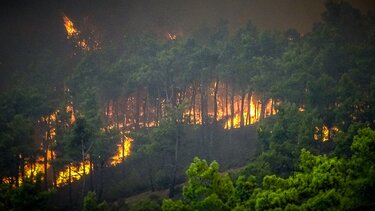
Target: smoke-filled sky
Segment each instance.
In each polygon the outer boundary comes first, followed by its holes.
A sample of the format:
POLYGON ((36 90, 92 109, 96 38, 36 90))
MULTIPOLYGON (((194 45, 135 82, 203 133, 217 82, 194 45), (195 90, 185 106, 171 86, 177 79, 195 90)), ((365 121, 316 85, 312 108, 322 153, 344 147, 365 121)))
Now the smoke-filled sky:
MULTIPOLYGON (((53 51, 62 51, 66 44, 66 34, 62 18, 63 13, 71 18, 75 25, 80 29, 88 26, 106 35, 106 39, 115 39, 131 33, 152 32, 160 35, 169 32, 183 34, 188 34, 195 29, 201 26, 213 26, 220 20, 228 20, 231 32, 244 25, 250 20, 260 29, 273 30, 285 30, 293 27, 303 34, 311 30, 313 23, 319 21, 321 14, 324 10, 324 0, 64 0, 8 0, 8 3, 1 3, 0 10, 0 72, 10 72, 20 67, 16 66, 22 64, 22 60, 30 55, 34 55, 47 48, 53 51)), ((346 0, 363 12, 375 11, 375 0, 346 0)))

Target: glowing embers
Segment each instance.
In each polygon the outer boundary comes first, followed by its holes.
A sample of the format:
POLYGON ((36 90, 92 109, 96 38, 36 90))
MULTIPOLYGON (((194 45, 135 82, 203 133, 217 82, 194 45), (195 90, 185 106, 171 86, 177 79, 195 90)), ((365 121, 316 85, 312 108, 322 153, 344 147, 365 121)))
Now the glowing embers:
POLYGON ((131 146, 133 141, 132 137, 131 139, 128 135, 122 135, 121 142, 117 147, 117 152, 111 159, 111 165, 114 166, 115 166, 123 162, 126 157, 130 155, 131 151, 131 146))
POLYGON ((89 161, 84 161, 86 162, 81 162, 76 164, 72 163, 71 163, 59 172, 58 175, 56 182, 57 187, 60 187, 67 184, 78 180, 84 176, 90 173, 90 165, 89 161))
MULTIPOLYGON (((71 19, 65 15, 63 15, 64 26, 66 30, 67 34, 67 39, 71 39, 74 43, 76 48, 78 48, 84 51, 88 51, 101 49, 100 42, 98 38, 97 33, 92 28, 89 30, 82 30, 85 31, 89 31, 89 33, 81 33, 81 31, 77 29, 71 19)), ((90 24, 85 24, 88 25, 90 24)))
POLYGON ((69 102, 66 108, 66 112, 71 115, 70 118, 70 124, 74 124, 76 120, 75 114, 74 110, 73 103, 70 102, 70 104, 69 102))
POLYGON ((168 38, 171 40, 176 40, 177 37, 176 34, 174 34, 168 33, 168 38))
POLYGON ((327 126, 323 125, 324 126, 320 129, 319 127, 315 127, 315 129, 313 137, 315 141, 317 141, 321 140, 323 142, 329 141, 332 137, 336 136, 340 131, 336 126, 331 127, 333 128, 328 128, 327 126))

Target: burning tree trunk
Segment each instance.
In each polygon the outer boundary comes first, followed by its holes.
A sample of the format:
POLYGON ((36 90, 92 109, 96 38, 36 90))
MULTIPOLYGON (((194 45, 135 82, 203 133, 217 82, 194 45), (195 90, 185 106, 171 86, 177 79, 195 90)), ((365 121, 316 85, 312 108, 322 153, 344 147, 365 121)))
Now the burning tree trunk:
POLYGON ((247 103, 248 101, 247 110, 246 123, 247 125, 251 124, 251 92, 249 92, 247 96, 247 103))
POLYGON ((196 123, 196 107, 195 109, 196 105, 195 107, 196 103, 196 88, 195 83, 192 88, 193 89, 192 94, 192 99, 193 115, 193 121, 195 125, 196 123))
POLYGON ((266 100, 265 96, 262 96, 260 99, 261 107, 260 116, 260 120, 264 119, 265 115, 266 105, 266 100))
POLYGON ((93 182, 93 167, 92 156, 90 156, 89 161, 89 167, 90 171, 89 169, 90 179, 90 191, 94 191, 93 182))
POLYGON ((135 129, 139 129, 140 112, 140 93, 139 89, 137 89, 136 94, 136 99, 135 114, 135 123, 134 121, 135 125, 135 129))
POLYGON ((231 98, 231 128, 234 128, 234 115, 235 117, 234 112, 234 99, 235 89, 233 85, 232 89, 231 98))
POLYGON ((245 97, 246 93, 244 91, 241 96, 241 105, 240 120, 240 127, 243 128, 244 124, 244 107, 245 97))
POLYGON ((72 206, 72 184, 71 175, 72 177, 71 170, 71 165, 69 162, 68 167, 68 175, 69 179, 68 183, 69 189, 69 202, 71 208, 72 206))
POLYGON ((43 154, 43 162, 44 172, 43 177, 44 189, 47 190, 48 188, 47 179, 48 159, 48 140, 50 135, 49 128, 47 128, 47 131, 45 137, 42 138, 43 154))
POLYGON ((202 146, 204 146, 207 140, 207 131, 208 117, 208 113, 207 92, 207 87, 205 84, 201 83, 200 91, 201 97, 201 109, 202 127, 202 146))
POLYGON ((53 184, 54 188, 57 188, 57 180, 55 167, 54 162, 55 158, 52 149, 50 152, 51 161, 51 165, 53 177, 53 184))
MULTIPOLYGON (((228 117, 228 85, 226 82, 225 87, 225 116, 228 117)), ((226 128, 229 128, 228 121, 226 121, 226 128)))
POLYGON ((217 96, 219 84, 219 79, 217 79, 215 83, 214 94, 214 114, 213 118, 214 126, 215 126, 214 128, 216 127, 217 119, 218 108, 217 101, 217 96))

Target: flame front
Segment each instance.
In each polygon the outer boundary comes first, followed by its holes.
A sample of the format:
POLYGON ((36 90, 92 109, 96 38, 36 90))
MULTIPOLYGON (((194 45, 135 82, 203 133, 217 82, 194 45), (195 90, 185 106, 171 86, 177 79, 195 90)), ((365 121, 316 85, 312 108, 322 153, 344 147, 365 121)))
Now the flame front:
POLYGON ((81 162, 75 165, 72 163, 67 166, 62 170, 59 172, 58 177, 56 181, 56 185, 59 187, 80 179, 81 177, 90 173, 90 163, 87 161, 83 162, 85 163, 81 162))
POLYGON ((75 28, 73 22, 65 15, 63 15, 63 19, 65 28, 67 32, 67 38, 69 39, 73 37, 77 37, 79 35, 79 31, 75 28))
POLYGON ((100 42, 98 38, 96 33, 94 33, 94 30, 90 30, 90 33, 83 37, 81 36, 86 34, 80 31, 75 27, 73 22, 65 15, 63 15, 63 19, 65 28, 67 33, 67 39, 71 39, 75 45, 75 47, 80 49, 84 51, 88 51, 101 49, 100 42))
POLYGON ((114 166, 115 166, 121 163, 125 158, 126 157, 130 155, 131 151, 131 145, 133 141, 133 139, 125 135, 124 135, 120 144, 118 144, 117 149, 118 149, 116 155, 113 156, 111 160, 111 165, 114 166))

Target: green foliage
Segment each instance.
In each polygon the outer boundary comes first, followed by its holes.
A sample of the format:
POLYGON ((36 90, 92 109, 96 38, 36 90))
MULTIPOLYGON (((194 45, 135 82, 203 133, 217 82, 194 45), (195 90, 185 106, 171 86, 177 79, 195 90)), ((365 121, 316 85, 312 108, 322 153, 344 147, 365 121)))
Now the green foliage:
POLYGON ((181 210, 191 209, 196 210, 227 210, 228 208, 226 204, 229 202, 230 198, 234 192, 234 188, 232 183, 228 176, 229 175, 221 175, 218 170, 219 170, 219 165, 215 161, 208 165, 206 161, 198 158, 194 158, 194 160, 186 172, 189 178, 188 185, 184 187, 183 192, 184 202, 180 201, 172 202, 174 201, 166 200, 163 203, 163 210, 170 210, 174 209, 181 210))
POLYGON ((100 203, 97 202, 97 197, 95 193, 96 192, 88 192, 84 198, 83 203, 83 211, 94 211, 107 210, 108 208, 108 206, 106 202, 104 201, 100 203))
MULTIPOLYGON (((135 205, 131 206, 129 210, 132 211, 160 211, 162 210, 161 205, 157 202, 153 200, 143 200, 141 201, 136 203, 135 205)), ((177 209, 172 209, 175 210, 177 209)))
POLYGON ((229 209, 242 210, 266 210, 270 209, 301 210, 331 210, 352 209, 364 206, 371 205, 374 194, 375 175, 374 170, 375 162, 374 157, 375 131, 368 128, 358 130, 358 135, 354 137, 353 143, 351 147, 353 155, 350 159, 331 157, 324 155, 314 155, 310 152, 304 149, 301 150, 298 170, 292 175, 286 178, 282 178, 275 175, 269 175, 264 177, 261 186, 257 185, 255 176, 247 179, 243 176, 239 176, 234 186, 227 176, 218 173, 218 164, 214 162, 208 165, 206 161, 196 158, 189 168, 187 172, 189 179, 189 183, 184 189, 184 197, 183 201, 177 201, 165 200, 163 204, 163 210, 180 209, 186 208, 198 210, 225 210, 229 209), (223 181, 220 190, 214 188, 214 181, 223 181), (224 196, 219 194, 226 193, 224 196))
POLYGON ((26 179, 23 185, 19 187, 15 188, 8 184, 0 184, 0 210, 12 210, 16 211, 29 210, 45 210, 49 208, 47 202, 50 197, 53 193, 53 191, 43 191, 41 187, 41 182, 40 177, 36 182, 30 181, 26 179))

